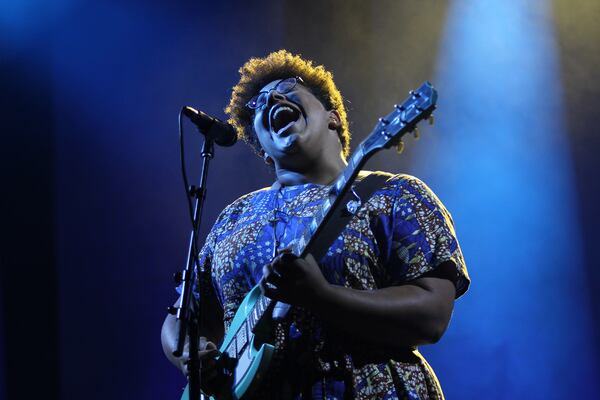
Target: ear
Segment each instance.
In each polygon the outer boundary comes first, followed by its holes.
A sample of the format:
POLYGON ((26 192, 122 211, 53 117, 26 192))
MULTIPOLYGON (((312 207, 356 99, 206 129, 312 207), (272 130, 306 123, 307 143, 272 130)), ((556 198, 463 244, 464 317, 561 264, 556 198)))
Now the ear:
POLYGON ((263 150, 261 150, 260 154, 266 164, 270 165, 273 164, 273 161, 271 157, 263 150))
POLYGON ((329 115, 328 128, 332 130, 338 131, 341 127, 341 119, 337 110, 331 110, 330 112, 329 110, 329 115))

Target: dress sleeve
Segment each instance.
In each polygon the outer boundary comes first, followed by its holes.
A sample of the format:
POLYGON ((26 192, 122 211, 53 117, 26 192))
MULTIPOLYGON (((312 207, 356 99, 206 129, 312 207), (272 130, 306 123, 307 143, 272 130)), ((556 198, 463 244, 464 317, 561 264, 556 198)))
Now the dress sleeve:
POLYGON ((402 284, 433 272, 444 262, 451 261, 454 265, 456 274, 453 280, 456 286, 456 298, 460 297, 468 288, 470 281, 463 256, 456 235, 451 215, 435 194, 419 179, 404 175, 399 181, 393 203, 392 220, 392 234, 391 253, 388 262, 388 272, 393 284, 402 284))

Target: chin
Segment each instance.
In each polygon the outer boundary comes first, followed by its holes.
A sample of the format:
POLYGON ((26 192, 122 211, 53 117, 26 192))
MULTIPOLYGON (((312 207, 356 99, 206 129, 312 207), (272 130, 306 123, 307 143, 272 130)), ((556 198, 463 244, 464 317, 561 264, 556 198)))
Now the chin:
POLYGON ((293 133, 281 139, 283 141, 282 148, 282 152, 286 153, 287 154, 297 153, 300 149, 300 137, 297 133, 293 133))

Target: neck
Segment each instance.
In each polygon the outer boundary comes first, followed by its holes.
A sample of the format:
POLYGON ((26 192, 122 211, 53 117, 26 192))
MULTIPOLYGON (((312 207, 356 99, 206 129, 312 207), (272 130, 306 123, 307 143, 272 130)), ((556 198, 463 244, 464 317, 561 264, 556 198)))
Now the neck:
POLYGON ((346 161, 341 157, 326 158, 317 163, 311 163, 304 168, 287 168, 280 166, 276 166, 276 170, 277 180, 281 185, 286 186, 296 185, 310 183, 325 185, 329 184, 335 180, 347 165, 346 161))

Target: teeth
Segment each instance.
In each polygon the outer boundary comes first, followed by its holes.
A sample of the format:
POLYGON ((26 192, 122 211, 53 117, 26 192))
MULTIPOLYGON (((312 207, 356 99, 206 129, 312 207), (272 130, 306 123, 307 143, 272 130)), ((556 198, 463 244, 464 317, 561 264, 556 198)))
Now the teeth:
POLYGON ((289 112, 293 112, 295 111, 291 108, 287 106, 280 106, 275 112, 273 115, 273 119, 275 119, 280 112, 284 110, 291 111, 289 112))

